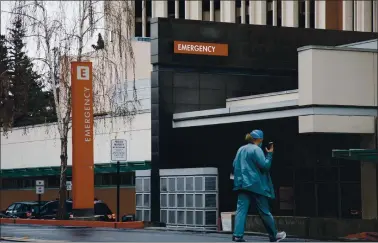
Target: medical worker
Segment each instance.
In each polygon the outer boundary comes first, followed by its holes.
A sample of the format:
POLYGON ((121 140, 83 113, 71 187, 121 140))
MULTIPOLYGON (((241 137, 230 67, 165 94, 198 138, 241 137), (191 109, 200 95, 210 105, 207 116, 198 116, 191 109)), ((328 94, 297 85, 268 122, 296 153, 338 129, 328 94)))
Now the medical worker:
POLYGON ((245 140, 249 143, 239 148, 233 163, 234 171, 233 175, 234 179, 234 189, 238 194, 237 209, 235 219, 235 226, 233 236, 233 241, 238 242, 245 242, 244 237, 243 239, 246 220, 250 204, 254 204, 257 208, 258 212, 265 227, 269 235, 270 241, 274 242, 283 240, 286 236, 286 232, 277 232, 274 219, 269 208, 269 199, 274 199, 275 195, 269 171, 271 167, 273 152, 273 143, 269 149, 266 148, 267 155, 265 155, 262 149, 263 133, 261 130, 255 130, 245 136, 245 140))

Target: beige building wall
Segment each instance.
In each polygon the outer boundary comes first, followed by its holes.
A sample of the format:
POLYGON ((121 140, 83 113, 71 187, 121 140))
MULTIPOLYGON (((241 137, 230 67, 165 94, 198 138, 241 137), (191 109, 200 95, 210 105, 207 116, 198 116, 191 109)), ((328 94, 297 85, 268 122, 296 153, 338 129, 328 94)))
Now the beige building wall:
POLYGON ((303 47, 299 52, 298 60, 299 66, 299 105, 319 104, 320 105, 339 105, 362 106, 377 106, 377 53, 368 51, 343 48, 309 47, 303 47))
MULTIPOLYGON (((298 60, 299 106, 312 105, 355 106, 373 107, 377 105, 377 53, 362 49, 340 48, 314 47, 304 47, 299 50, 298 60)), ((299 133, 323 132, 330 133, 349 133, 374 134, 374 116, 344 116, 322 115, 299 117, 299 133)))

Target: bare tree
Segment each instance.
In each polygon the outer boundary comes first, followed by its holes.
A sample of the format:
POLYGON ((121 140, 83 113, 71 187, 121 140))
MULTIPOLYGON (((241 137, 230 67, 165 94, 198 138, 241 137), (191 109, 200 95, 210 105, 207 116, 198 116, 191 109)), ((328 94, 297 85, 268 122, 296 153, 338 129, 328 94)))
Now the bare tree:
POLYGON ((48 86, 53 92, 57 118, 57 127, 59 132, 61 149, 60 160, 60 188, 59 192, 60 204, 58 212, 58 218, 62 219, 65 215, 67 159, 67 148, 68 136, 71 126, 71 94, 70 61, 93 61, 93 84, 94 110, 95 114, 109 117, 121 116, 128 121, 132 121, 138 110, 138 104, 135 87, 135 60, 132 42, 134 27, 134 11, 133 0, 107 1, 82 0, 78 1, 62 1, 53 3, 59 10, 53 12, 51 8, 52 2, 46 1, 24 1, 18 0, 11 13, 21 16, 28 27, 29 35, 37 44, 38 54, 43 64, 41 69, 45 71, 45 79, 48 86), (119 95, 127 86, 126 79, 133 80, 132 98, 125 95, 121 98, 125 102, 119 102, 119 95), (98 41, 96 46, 91 41, 97 33, 98 41), (104 33, 105 39, 104 41, 99 33, 104 33), (84 51, 88 47, 92 47, 90 51, 84 51))

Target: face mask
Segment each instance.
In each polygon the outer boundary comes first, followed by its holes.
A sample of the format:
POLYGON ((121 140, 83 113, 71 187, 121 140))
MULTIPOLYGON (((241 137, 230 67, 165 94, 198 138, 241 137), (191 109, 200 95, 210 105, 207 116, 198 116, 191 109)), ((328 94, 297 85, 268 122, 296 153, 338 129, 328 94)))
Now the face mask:
POLYGON ((261 144, 260 142, 258 146, 261 148, 262 146, 262 141, 261 144))

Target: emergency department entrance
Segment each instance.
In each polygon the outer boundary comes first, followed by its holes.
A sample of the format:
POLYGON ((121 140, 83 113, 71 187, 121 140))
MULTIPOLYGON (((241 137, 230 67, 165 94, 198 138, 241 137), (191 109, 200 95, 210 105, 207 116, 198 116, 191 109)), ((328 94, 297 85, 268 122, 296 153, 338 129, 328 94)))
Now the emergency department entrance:
MULTIPOLYGON (((274 214, 304 216, 339 217, 359 217, 358 212, 361 208, 360 175, 360 162, 332 160, 332 149, 352 148, 359 147, 359 137, 353 135, 333 134, 298 134, 298 116, 287 116, 244 121, 202 125, 193 125, 174 127, 175 119, 181 115, 182 123, 190 122, 190 112, 197 112, 197 116, 205 116, 211 113, 218 113, 227 106, 226 100, 232 98, 298 89, 298 73, 297 48, 307 45, 338 45, 366 40, 374 38, 374 33, 342 32, 336 31, 233 24, 158 18, 151 22, 151 61, 153 65, 151 76, 151 120, 152 150, 151 159, 151 221, 159 221, 160 213, 160 190, 159 169, 206 167, 217 167, 219 175, 219 212, 235 211, 235 198, 232 192, 232 181, 228 178, 236 151, 244 142, 244 135, 254 129, 261 129, 265 131, 266 142, 275 141, 275 152, 273 161, 272 176, 278 198, 272 206, 274 214), (178 49, 178 44, 193 45, 199 48, 178 49), (212 53, 207 52, 209 46, 214 47, 212 53)), ((286 100, 281 105, 279 112, 285 113, 285 107, 290 106, 286 100)), ((220 119, 232 119, 226 114, 219 114, 220 119)), ((266 104, 260 110, 275 109, 266 104)))

